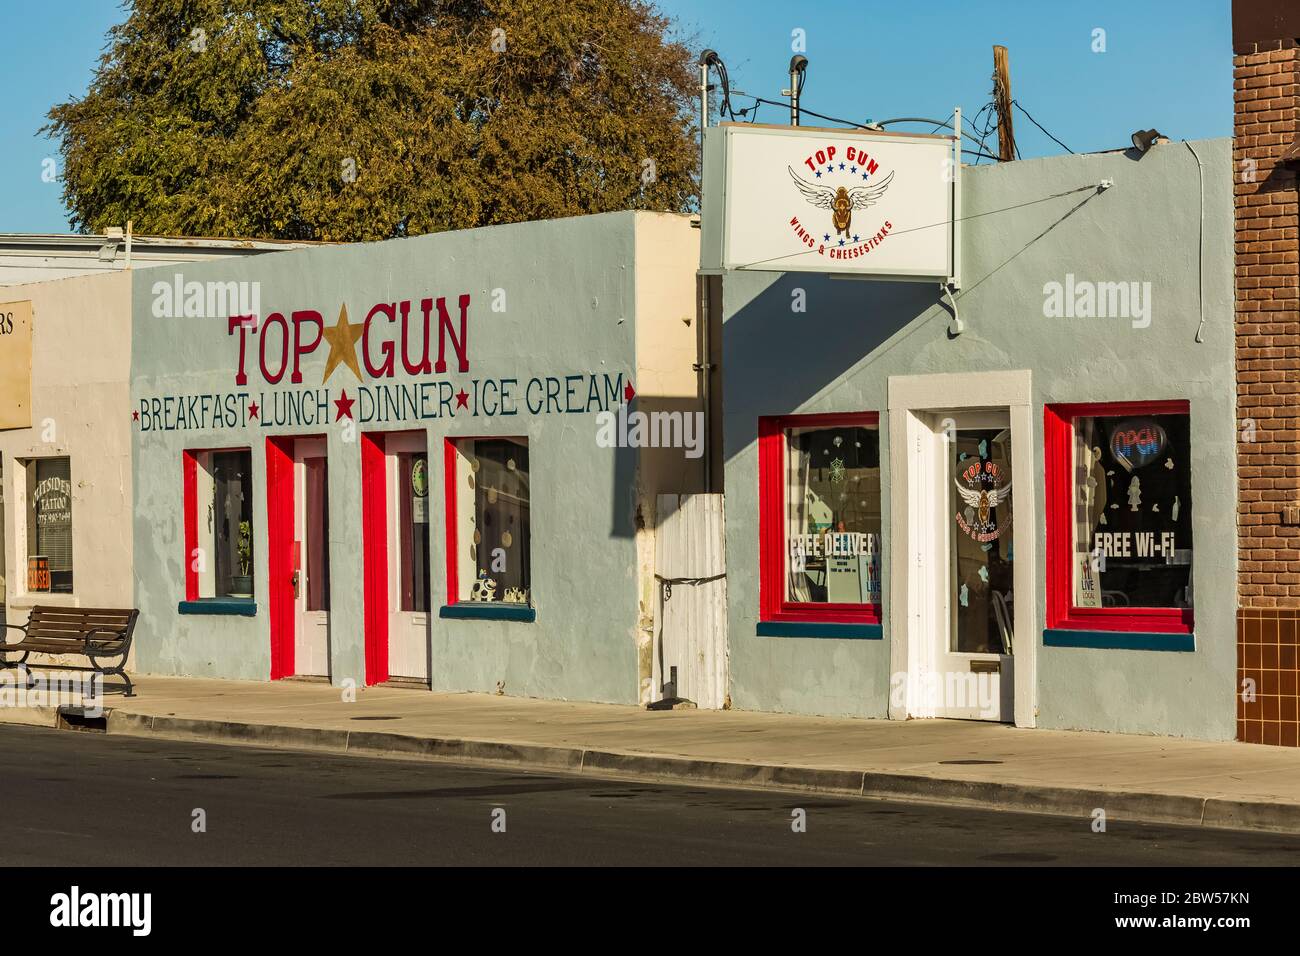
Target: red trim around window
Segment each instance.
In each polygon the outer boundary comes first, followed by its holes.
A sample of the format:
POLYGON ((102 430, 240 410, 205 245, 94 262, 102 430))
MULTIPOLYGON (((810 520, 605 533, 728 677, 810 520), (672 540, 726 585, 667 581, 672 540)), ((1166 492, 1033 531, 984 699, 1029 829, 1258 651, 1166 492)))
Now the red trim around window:
POLYGON ((198 547, 197 464, 197 451, 183 450, 183 497, 185 593, 185 601, 196 601, 199 597, 199 583, 195 560, 198 547))
POLYGON ((881 623, 881 605, 792 602, 785 600, 785 562, 786 546, 784 538, 785 491, 785 452, 784 429, 825 425, 879 427, 879 413, 821 414, 759 418, 759 507, 760 621, 840 623, 881 623))
POLYGON ((445 533, 446 561, 446 584, 447 590, 446 605, 455 605, 459 600, 457 534, 457 449, 455 444, 458 439, 444 438, 445 533))
POLYGON ((1078 417, 1189 414, 1189 401, 1167 401, 1047 405, 1044 414, 1044 447, 1046 496, 1046 613, 1048 629, 1066 629, 1147 633, 1191 633, 1193 629, 1193 609, 1171 608, 1081 608, 1073 606, 1073 533, 1071 525, 1073 420, 1078 417))
MULTIPOLYGON (((201 601, 199 573, 195 565, 195 559, 200 548, 199 539, 199 506, 197 489, 199 456, 233 452, 249 452, 251 461, 251 447, 238 445, 182 449, 183 493, 182 503, 184 559, 185 601, 201 601)), ((215 560, 215 555, 205 555, 205 560, 215 560)), ((209 507, 214 503, 207 501, 209 507)))

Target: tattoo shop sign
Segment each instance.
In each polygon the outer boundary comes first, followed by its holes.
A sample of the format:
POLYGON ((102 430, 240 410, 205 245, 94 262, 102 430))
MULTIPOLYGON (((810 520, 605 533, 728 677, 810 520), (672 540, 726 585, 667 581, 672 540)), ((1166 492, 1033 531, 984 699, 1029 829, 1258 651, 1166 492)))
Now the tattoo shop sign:
POLYGON ((464 416, 492 418, 522 415, 585 414, 612 410, 636 395, 631 382, 622 373, 584 372, 487 377, 471 375, 469 343, 471 296, 465 293, 449 301, 444 297, 382 302, 370 306, 361 322, 352 322, 346 302, 338 305, 337 317, 329 325, 321 311, 309 308, 271 313, 262 319, 255 315, 235 315, 221 321, 228 345, 231 380, 229 389, 138 396, 132 418, 141 432, 204 431, 239 428, 316 426, 348 420, 358 424, 405 423, 464 416), (323 373, 313 371, 324 352, 323 373), (319 385, 310 380, 321 374, 319 385))
POLYGON ((956 276, 956 201, 961 162, 953 136, 876 133, 724 123, 706 131, 702 269, 713 270, 807 271, 900 279, 948 281, 956 276))

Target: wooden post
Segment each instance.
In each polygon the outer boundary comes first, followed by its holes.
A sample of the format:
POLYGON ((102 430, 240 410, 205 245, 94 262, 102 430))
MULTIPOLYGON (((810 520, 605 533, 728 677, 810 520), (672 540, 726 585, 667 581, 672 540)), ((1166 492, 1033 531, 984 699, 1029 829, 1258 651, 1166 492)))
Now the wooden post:
POLYGON ((1015 159, 1015 147, 1012 118, 1011 89, 1009 69, 1008 51, 1005 46, 995 45, 993 49, 994 55, 994 78, 993 101, 998 117, 998 141, 1000 161, 1010 161, 1015 159))

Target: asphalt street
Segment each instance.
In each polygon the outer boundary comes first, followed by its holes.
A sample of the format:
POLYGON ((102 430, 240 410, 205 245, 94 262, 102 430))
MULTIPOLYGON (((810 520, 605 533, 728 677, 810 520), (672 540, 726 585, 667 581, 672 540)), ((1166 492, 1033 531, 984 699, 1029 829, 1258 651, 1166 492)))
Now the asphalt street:
POLYGON ((1093 833, 1090 820, 776 792, 648 783, 454 765, 213 745, 0 725, 0 864, 6 865, 617 865, 1036 865, 1247 866, 1300 864, 1300 836, 1110 822, 1105 833, 1093 833), (794 832, 795 810, 806 813, 806 832, 794 832), (194 820, 202 818, 207 830, 195 833, 194 820))

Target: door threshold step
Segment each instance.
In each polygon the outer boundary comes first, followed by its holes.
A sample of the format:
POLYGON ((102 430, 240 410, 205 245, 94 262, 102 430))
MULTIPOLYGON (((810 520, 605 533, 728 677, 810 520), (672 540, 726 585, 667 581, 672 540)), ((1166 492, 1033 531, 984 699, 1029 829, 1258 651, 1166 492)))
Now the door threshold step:
POLYGON ((430 686, 429 682, 418 678, 396 677, 391 677, 387 680, 379 683, 374 686, 414 689, 429 690, 430 686))

